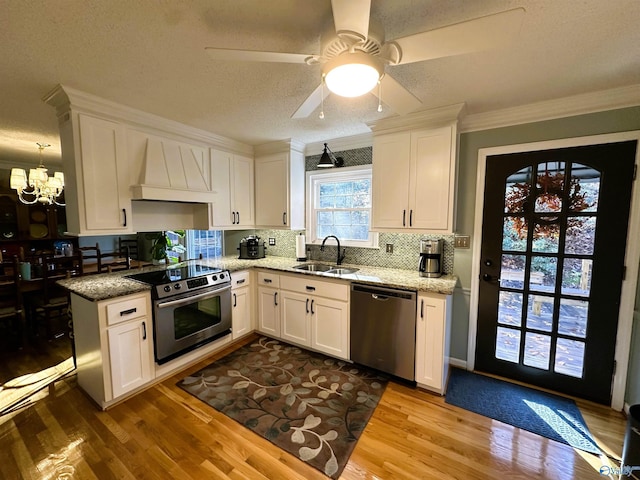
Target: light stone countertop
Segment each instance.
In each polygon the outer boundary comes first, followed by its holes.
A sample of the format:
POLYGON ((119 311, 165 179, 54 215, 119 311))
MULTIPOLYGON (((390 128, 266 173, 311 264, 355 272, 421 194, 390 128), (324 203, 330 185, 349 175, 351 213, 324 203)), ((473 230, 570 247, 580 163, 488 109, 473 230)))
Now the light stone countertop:
MULTIPOLYGON (((195 262, 229 270, 231 273, 252 268, 260 268, 289 273, 314 276, 321 278, 331 278, 372 285, 448 295, 452 294, 457 282, 457 275, 444 275, 439 278, 428 278, 420 277, 417 270, 407 270, 386 268, 363 265, 341 265, 341 267, 358 268, 356 273, 345 275, 322 274, 298 270, 293 267, 302 263, 327 263, 325 262, 298 262, 295 258, 268 256, 262 259, 252 260, 241 260, 234 256, 227 256, 208 260, 200 260, 195 262)), ((163 267, 147 267, 143 269, 131 270, 108 274, 92 275, 62 280, 58 283, 74 293, 93 301, 98 301, 144 291, 150 291, 151 287, 136 281, 125 278, 123 276, 144 271, 156 270, 163 267)))

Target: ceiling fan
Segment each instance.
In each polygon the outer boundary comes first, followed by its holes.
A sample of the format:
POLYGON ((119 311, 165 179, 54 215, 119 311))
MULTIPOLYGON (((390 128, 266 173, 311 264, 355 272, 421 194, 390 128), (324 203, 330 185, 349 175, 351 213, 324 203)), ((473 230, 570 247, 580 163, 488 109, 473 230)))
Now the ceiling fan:
POLYGON ((228 49, 207 47, 206 51, 213 59, 220 60, 289 63, 300 63, 310 65, 322 65, 322 81, 293 114, 291 118, 304 118, 309 116, 332 91, 340 96, 355 97, 369 92, 381 99, 398 114, 403 115, 416 110, 421 106, 421 102, 385 71, 385 67, 399 65, 496 48, 507 45, 514 40, 520 29, 525 11, 522 7, 407 36, 385 41, 383 28, 370 18, 371 0, 331 0, 335 30, 322 35, 321 54, 306 54, 228 49))

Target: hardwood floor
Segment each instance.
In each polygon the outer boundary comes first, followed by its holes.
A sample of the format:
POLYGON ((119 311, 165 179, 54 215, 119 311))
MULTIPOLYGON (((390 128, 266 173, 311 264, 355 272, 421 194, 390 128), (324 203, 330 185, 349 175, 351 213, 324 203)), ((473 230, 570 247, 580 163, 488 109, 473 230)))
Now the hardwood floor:
MULTIPOLYGON (((326 479, 322 474, 175 386, 182 377, 207 365, 241 345, 237 344, 104 412, 100 411, 76 386, 73 376, 57 383, 56 389, 29 408, 0 418, 0 479, 110 479, 114 478, 133 479, 326 479)), ((598 470, 604 462, 617 467, 616 462, 574 450, 570 447, 447 404, 442 397, 391 381, 342 474, 341 479, 494 479, 603 479, 598 470)), ((580 408, 592 432, 602 447, 618 458, 621 452, 626 423, 623 414, 595 404, 579 402, 580 408)))

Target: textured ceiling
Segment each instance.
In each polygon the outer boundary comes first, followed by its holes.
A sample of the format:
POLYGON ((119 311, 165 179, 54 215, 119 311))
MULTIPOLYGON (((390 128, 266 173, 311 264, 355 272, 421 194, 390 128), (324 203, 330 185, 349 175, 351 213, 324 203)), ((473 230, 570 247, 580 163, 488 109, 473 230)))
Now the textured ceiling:
MULTIPOLYGON (((294 64, 271 64, 213 61, 205 52, 205 46, 303 53, 320 53, 320 34, 331 19, 330 0, 101 0, 0 0, 0 161, 37 161, 36 141, 52 143, 46 162, 54 163, 60 152, 55 111, 40 99, 59 83, 112 101, 254 145, 292 137, 307 144, 367 132, 366 122, 395 114, 387 107, 381 114, 376 111, 377 100, 372 94, 351 100, 332 95, 325 101, 325 120, 319 120, 317 111, 305 119, 290 119, 291 115, 320 82, 320 67, 294 64)), ((468 113, 478 113, 528 103, 640 83, 640 0, 372 0, 372 15, 383 24, 387 40, 518 7, 527 9, 518 41, 501 50, 464 55, 387 68, 387 72, 421 100, 425 109, 466 101, 468 113)))

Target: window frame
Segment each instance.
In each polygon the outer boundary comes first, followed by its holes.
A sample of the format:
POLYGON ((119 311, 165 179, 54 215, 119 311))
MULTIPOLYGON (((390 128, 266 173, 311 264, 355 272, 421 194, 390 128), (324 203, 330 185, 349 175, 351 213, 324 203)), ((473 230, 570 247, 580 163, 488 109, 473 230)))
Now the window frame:
MULTIPOLYGON (((319 184, 327 181, 336 182, 367 178, 371 181, 371 186, 373 189, 372 174, 372 164, 358 166, 335 168, 327 170, 314 170, 306 172, 306 216, 307 220, 306 233, 306 243, 317 245, 321 244, 323 239, 317 237, 316 212, 322 209, 316 208, 315 201, 319 187, 319 184)), ((367 241, 361 241, 347 240, 340 239, 340 246, 364 248, 379 248, 378 243, 378 233, 371 231, 372 207, 369 207, 369 232, 367 241)))

